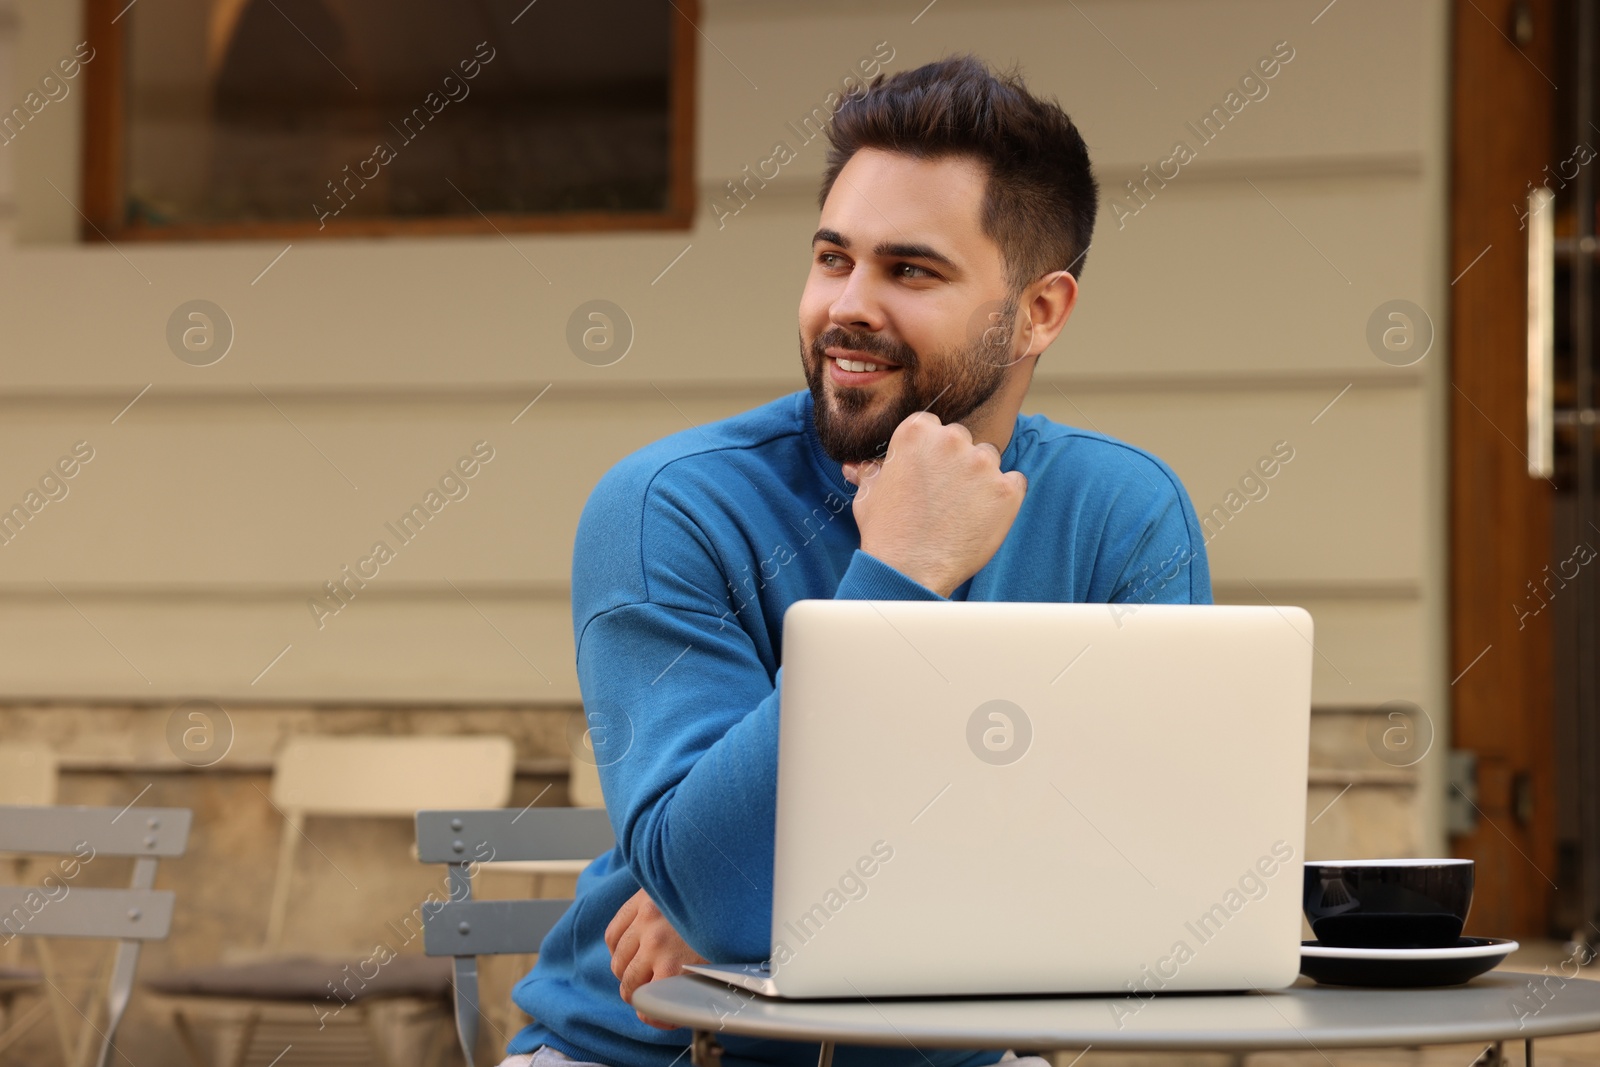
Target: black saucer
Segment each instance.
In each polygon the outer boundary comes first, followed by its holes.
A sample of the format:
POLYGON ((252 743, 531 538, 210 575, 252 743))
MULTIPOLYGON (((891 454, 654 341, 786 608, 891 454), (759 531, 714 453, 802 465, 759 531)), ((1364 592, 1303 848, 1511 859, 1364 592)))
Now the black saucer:
POLYGON ((1510 939, 1461 937, 1455 945, 1441 948, 1349 948, 1326 946, 1317 941, 1302 941, 1301 973, 1321 984, 1369 987, 1407 988, 1460 985, 1492 969, 1520 946, 1510 939))

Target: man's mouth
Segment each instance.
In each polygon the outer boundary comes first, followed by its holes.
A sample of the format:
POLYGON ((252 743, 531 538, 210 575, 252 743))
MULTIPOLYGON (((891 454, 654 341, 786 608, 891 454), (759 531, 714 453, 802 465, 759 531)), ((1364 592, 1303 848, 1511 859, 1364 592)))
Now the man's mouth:
POLYGON ((890 372, 901 369, 898 364, 851 350, 830 348, 825 351, 826 358, 832 363, 833 378, 846 384, 859 384, 885 376, 890 372))

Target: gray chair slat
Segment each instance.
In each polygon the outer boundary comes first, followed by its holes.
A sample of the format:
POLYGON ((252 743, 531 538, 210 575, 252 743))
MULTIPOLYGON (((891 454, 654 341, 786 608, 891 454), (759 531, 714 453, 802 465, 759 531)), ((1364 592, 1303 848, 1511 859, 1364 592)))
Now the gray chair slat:
POLYGON ((423 863, 461 863, 509 860, 556 860, 591 859, 611 848, 615 842, 612 828, 604 808, 541 808, 452 811, 434 810, 418 811, 416 818, 418 858, 423 863))
POLYGON ((424 952, 430 956, 468 956, 538 952, 542 941, 572 903, 571 899, 516 899, 445 902, 435 910, 424 909, 424 952))
POLYGON ((39 854, 78 854, 79 846, 87 842, 95 855, 176 857, 184 853, 192 817, 190 809, 167 808, 61 807, 0 806, 0 852, 39 854))
POLYGON ((0 886, 0 936, 43 936, 154 940, 165 939, 170 929, 175 893, 170 890, 129 889, 67 886, 66 894, 52 900, 37 886, 0 886))

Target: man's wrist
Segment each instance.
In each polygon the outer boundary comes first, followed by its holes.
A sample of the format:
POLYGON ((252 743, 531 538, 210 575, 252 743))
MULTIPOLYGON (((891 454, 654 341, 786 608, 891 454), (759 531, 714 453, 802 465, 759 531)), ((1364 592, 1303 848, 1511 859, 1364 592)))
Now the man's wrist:
POLYGON ((939 593, 866 551, 857 548, 834 594, 836 599, 849 600, 935 600, 942 599, 939 593))
POLYGON ((892 568, 900 574, 935 593, 946 600, 959 584, 960 580, 951 581, 948 576, 931 573, 928 569, 913 562, 903 561, 892 556, 863 547, 861 551, 883 565, 892 568))

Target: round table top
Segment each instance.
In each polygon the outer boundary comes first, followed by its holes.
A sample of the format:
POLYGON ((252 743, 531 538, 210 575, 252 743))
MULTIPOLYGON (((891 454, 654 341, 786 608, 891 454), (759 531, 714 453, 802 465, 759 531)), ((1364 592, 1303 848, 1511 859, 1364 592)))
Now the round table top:
POLYGON ((1600 1031, 1600 981, 1494 971, 1459 987, 1411 989, 1365 989, 1317 986, 1305 978, 1280 991, 1214 994, 1161 994, 1144 1001, 1133 997, 1061 996, 847 1000, 779 1000, 748 993, 701 976, 682 975, 649 983, 636 990, 632 1005, 647 1016, 700 1030, 795 1041, 958 1048, 1086 1048, 1105 1050, 1287 1050, 1314 1047, 1374 1047, 1510 1040, 1600 1031))

